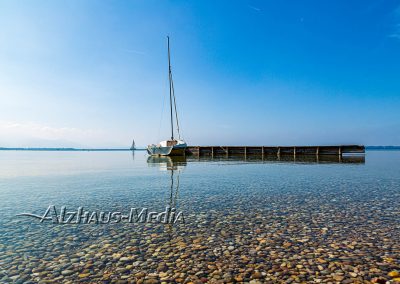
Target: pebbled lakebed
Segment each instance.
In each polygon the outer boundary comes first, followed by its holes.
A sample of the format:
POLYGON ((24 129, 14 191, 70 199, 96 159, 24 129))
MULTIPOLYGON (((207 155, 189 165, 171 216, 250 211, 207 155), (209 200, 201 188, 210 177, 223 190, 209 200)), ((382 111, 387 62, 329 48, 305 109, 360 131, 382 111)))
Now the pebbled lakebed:
POLYGON ((380 283, 400 281, 400 151, 367 151, 365 161, 353 163, 338 161, 286 161, 251 159, 149 159, 144 152, 72 152, 0 151, 0 283, 296 283, 380 283), (130 212, 132 207, 160 213, 168 207, 182 213, 184 221, 165 223, 154 220, 139 222, 85 222, 77 224, 17 215, 25 212, 42 217, 51 204, 60 215, 61 206, 75 212, 80 207, 90 212, 130 212))

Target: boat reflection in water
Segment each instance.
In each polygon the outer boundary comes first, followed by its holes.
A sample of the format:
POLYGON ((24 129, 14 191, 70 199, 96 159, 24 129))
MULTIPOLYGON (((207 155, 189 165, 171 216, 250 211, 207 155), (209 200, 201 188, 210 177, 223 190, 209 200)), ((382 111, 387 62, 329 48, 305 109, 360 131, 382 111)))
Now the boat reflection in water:
POLYGON ((187 164, 187 160, 185 156, 149 156, 147 160, 148 165, 152 167, 157 167, 161 169, 159 170, 167 170, 171 171, 172 176, 174 171, 181 171, 187 164))
MULTIPOLYGON (((147 162, 150 167, 158 167, 161 171, 170 171, 170 181, 169 192, 166 204, 169 208, 179 211, 178 208, 178 201, 180 182, 180 176, 184 169, 187 164, 185 156, 148 156, 147 162)), ((168 223, 165 226, 166 232, 172 240, 173 237, 173 228, 174 224, 168 223)))

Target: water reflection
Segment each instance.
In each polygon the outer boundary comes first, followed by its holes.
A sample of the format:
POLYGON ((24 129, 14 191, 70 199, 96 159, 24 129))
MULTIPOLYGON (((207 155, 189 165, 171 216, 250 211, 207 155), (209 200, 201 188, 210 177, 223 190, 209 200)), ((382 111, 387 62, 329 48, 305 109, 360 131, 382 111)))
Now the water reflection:
POLYGON ((195 162, 233 162, 266 163, 275 163, 273 162, 284 163, 313 164, 313 163, 330 164, 340 163, 361 164, 365 164, 365 155, 345 155, 341 156, 337 155, 300 155, 296 156, 292 155, 270 156, 261 156, 255 155, 249 156, 231 156, 227 157, 221 156, 187 156, 179 157, 157 156, 150 156, 147 160, 148 165, 154 167, 158 167, 162 170, 173 171, 183 169, 188 163, 195 162))
MULTIPOLYGON (((363 155, 340 156, 332 155, 321 155, 317 156, 309 155, 294 156, 290 155, 272 156, 246 156, 231 156, 227 157, 219 156, 186 156, 180 157, 158 156, 149 156, 147 159, 148 166, 152 167, 156 167, 163 171, 167 172, 169 175, 168 195, 165 201, 165 205, 178 211, 180 210, 178 202, 180 191, 180 176, 185 168, 190 163, 200 163, 198 162, 213 163, 235 164, 246 163, 264 164, 269 163, 291 163, 300 165, 305 164, 365 164, 365 156, 363 155)), ((166 224, 164 228, 169 239, 173 239, 176 228, 173 224, 166 224)))
POLYGON ((337 155, 296 155, 298 156, 290 155, 283 155, 277 156, 267 155, 263 156, 259 155, 237 155, 228 157, 222 156, 189 156, 186 160, 186 162, 242 162, 265 163, 272 163, 276 162, 285 163, 300 163, 308 164, 316 163, 327 164, 344 163, 365 164, 365 155, 345 155, 341 156, 337 155))
POLYGON ((147 160, 148 165, 152 167, 159 167, 161 170, 165 170, 172 171, 172 175, 174 170, 182 170, 187 164, 187 158, 184 156, 154 156, 149 156, 147 160))
POLYGON ((162 170, 170 171, 170 181, 168 206, 171 208, 176 208, 177 204, 179 189, 179 181, 180 175, 182 171, 187 164, 186 157, 179 157, 157 156, 149 156, 147 160, 148 165, 154 167, 158 167, 162 170))
MULTIPOLYGON (((179 211, 178 206, 179 208, 178 202, 180 182, 180 175, 187 164, 186 157, 182 157, 156 156, 149 156, 147 160, 148 165, 152 167, 159 167, 161 170, 170 172, 170 180, 169 193, 166 206, 168 206, 172 210, 179 211)), ((165 230, 168 235, 169 239, 172 239, 174 231, 173 224, 167 223, 165 226, 165 230)))

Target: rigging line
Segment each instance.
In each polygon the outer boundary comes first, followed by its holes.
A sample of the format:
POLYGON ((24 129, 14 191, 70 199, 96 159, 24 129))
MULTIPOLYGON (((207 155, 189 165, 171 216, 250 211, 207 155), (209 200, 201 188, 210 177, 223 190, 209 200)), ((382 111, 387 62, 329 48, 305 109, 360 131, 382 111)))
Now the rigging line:
POLYGON ((171 140, 174 140, 174 135, 173 120, 173 116, 172 99, 172 87, 173 89, 172 82, 172 74, 170 69, 169 77, 170 99, 170 111, 171 127, 171 140))
POLYGON ((173 120, 173 116, 172 99, 172 88, 171 84, 172 76, 170 60, 170 49, 169 36, 167 36, 168 48, 168 60, 169 78, 169 86, 170 104, 170 110, 171 128, 171 140, 174 140, 174 133, 173 120))
POLYGON ((181 140, 180 131, 179 123, 178 118, 176 103, 176 100, 174 90, 174 86, 172 77, 172 73, 171 75, 171 78, 172 92, 174 103, 175 115, 176 117, 177 129, 179 140, 181 140))
MULTIPOLYGON (((165 104, 166 92, 162 92, 165 94, 163 97, 162 109, 161 114, 159 125, 157 137, 157 141, 161 140, 160 139, 160 134, 163 115, 164 110, 165 106, 165 104)), ((165 86, 165 84, 163 85, 165 86)), ((165 87, 164 88, 165 91, 165 87)))

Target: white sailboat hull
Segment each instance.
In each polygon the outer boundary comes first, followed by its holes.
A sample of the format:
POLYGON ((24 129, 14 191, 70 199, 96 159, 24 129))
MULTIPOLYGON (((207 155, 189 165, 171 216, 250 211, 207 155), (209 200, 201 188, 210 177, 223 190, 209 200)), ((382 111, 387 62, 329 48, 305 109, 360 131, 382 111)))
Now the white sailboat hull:
POLYGON ((150 145, 147 147, 147 151, 149 155, 156 156, 166 156, 170 155, 171 151, 172 151, 172 147, 160 147, 162 146, 157 147, 156 145, 150 145))
POLYGON ((159 145, 148 145, 147 150, 148 154, 154 156, 181 156, 185 155, 185 152, 187 145, 185 142, 181 141, 162 141, 159 145), (176 144, 172 146, 166 146, 172 143, 169 142, 173 142, 176 144))

